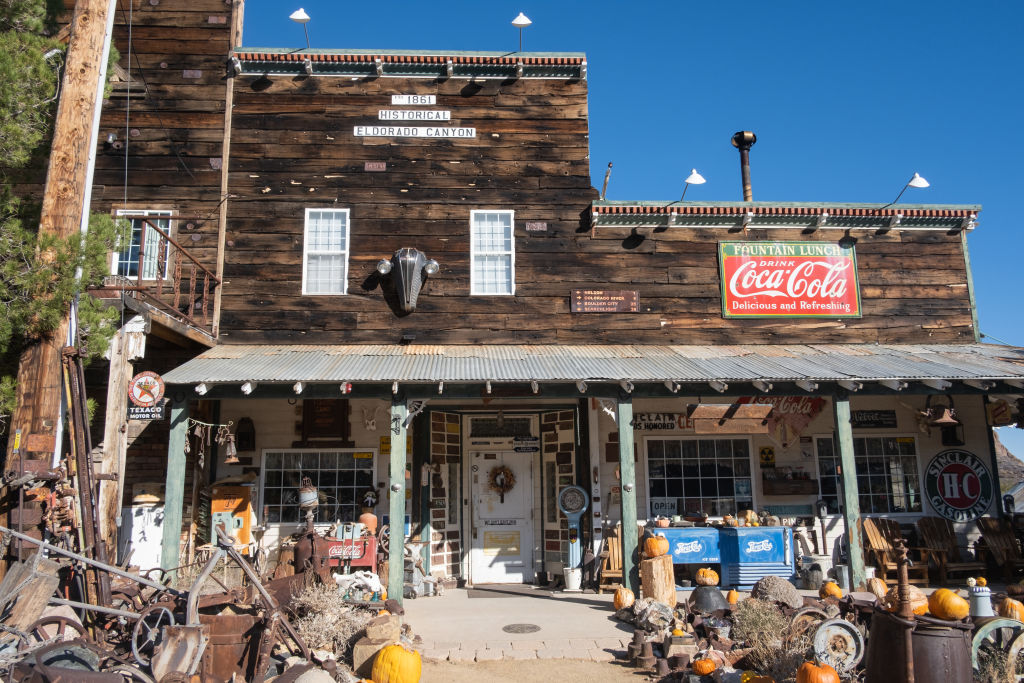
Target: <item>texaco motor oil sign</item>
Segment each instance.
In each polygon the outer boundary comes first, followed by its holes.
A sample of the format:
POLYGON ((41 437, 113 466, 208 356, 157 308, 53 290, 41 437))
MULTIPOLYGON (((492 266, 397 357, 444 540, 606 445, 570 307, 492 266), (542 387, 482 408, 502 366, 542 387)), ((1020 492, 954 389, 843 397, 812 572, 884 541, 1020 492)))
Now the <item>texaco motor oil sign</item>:
POLYGON ((720 242, 719 253, 723 316, 729 318, 790 317, 861 317, 861 309, 854 248, 827 242, 720 242))
POLYGON ((925 490, 928 501, 932 508, 938 515, 957 522, 966 522, 978 518, 988 510, 993 498, 992 478, 986 465, 974 454, 963 450, 952 449, 941 452, 932 459, 925 470, 925 490))

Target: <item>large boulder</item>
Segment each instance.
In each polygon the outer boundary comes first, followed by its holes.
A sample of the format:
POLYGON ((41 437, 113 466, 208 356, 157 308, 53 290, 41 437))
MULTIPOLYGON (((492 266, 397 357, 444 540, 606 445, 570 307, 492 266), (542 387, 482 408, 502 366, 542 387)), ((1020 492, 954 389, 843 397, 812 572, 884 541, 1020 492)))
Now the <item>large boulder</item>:
POLYGON ((777 576, 768 575, 756 582, 751 591, 751 597, 764 601, 781 603, 793 608, 803 607, 803 599, 795 587, 787 580, 777 576))

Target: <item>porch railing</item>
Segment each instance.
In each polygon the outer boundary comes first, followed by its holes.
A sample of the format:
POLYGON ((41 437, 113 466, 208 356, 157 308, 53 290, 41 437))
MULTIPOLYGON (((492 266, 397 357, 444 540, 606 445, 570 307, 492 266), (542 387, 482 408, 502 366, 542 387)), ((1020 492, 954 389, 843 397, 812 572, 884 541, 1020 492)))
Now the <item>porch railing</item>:
POLYGON ((215 294, 221 283, 216 274, 201 263, 184 247, 157 225, 155 221, 185 220, 189 218, 174 215, 120 214, 116 218, 142 222, 137 257, 128 263, 135 267, 132 275, 114 275, 105 279, 103 290, 116 290, 151 305, 178 320, 213 335, 215 323, 212 319, 215 294), (152 240, 155 236, 156 242, 155 249, 152 240))

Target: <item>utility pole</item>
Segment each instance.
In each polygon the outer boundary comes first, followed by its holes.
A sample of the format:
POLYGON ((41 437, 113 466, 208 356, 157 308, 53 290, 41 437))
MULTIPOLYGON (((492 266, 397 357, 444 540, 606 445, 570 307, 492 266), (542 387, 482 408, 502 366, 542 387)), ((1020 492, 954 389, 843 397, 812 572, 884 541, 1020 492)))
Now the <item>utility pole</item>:
MULTIPOLYGON (((43 197, 39 234, 66 238, 84 232, 88 220, 96 139, 116 0, 78 0, 75 6, 43 197)), ((72 322, 69 310, 55 331, 28 347, 21 356, 17 376, 17 403, 11 421, 5 470, 35 471, 49 468, 53 459, 61 453, 62 409, 62 373, 61 350, 67 344, 72 322)), ((3 506, 0 523, 34 536, 40 535, 37 527, 41 520, 41 508, 38 502, 8 499, 3 506)), ((55 254, 48 252, 39 254, 42 264, 51 261, 55 254)), ((18 557, 21 547, 19 543, 9 554, 18 557)), ((6 564, 0 561, 0 574, 6 570, 6 564)), ((8 492, 11 499, 20 494, 8 492)), ((83 525, 93 520, 79 520, 83 525)))

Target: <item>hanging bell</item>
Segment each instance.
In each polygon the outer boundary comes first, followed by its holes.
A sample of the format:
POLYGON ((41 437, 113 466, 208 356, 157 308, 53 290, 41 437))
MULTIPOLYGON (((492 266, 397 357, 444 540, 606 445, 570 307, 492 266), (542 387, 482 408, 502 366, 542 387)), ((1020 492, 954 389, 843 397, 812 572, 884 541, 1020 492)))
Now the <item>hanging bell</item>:
POLYGON ((235 444, 233 435, 229 435, 226 440, 225 453, 226 456, 223 464, 237 464, 240 462, 237 456, 237 450, 235 444))
POLYGON ((954 410, 948 407, 941 409, 941 415, 935 419, 932 420, 931 424, 938 427, 952 426, 961 424, 960 421, 956 419, 954 410))

